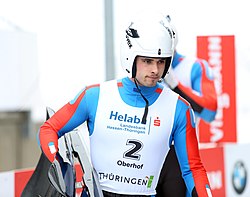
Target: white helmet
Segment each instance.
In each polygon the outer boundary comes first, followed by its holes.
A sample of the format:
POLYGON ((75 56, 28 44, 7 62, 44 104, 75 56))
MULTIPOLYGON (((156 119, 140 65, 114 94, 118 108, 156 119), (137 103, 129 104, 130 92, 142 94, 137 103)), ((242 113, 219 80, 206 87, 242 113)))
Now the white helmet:
POLYGON ((128 76, 134 78, 136 75, 136 71, 135 60, 136 56, 142 56, 160 58, 166 58, 165 70, 162 76, 164 78, 171 64, 174 51, 174 47, 173 32, 171 31, 171 27, 169 23, 163 17, 159 20, 150 21, 148 20, 143 20, 136 22, 132 22, 126 30, 123 35, 121 43, 121 60, 122 68, 124 69, 128 76))

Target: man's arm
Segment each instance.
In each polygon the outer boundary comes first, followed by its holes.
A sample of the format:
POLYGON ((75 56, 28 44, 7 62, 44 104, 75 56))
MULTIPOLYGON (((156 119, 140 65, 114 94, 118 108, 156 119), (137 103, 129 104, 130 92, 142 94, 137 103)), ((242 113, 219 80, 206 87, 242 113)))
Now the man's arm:
POLYGON ((204 60, 197 60, 193 66, 191 79, 192 81, 192 87, 188 87, 184 84, 180 82, 174 74, 173 70, 166 76, 166 80, 167 84, 171 83, 170 88, 177 93, 187 100, 191 105, 193 109, 199 117, 206 121, 206 122, 210 122, 214 120, 216 115, 217 107, 217 96, 214 82, 213 77, 210 76, 211 72, 208 63, 204 60), (168 82, 171 80, 173 82, 168 82))
POLYGON ((176 152, 177 157, 179 162, 182 173, 183 178, 187 187, 189 195, 194 197, 197 196, 211 196, 211 193, 209 183, 207 176, 206 171, 203 165, 199 154, 198 143, 196 136, 194 117, 194 115, 189 103, 180 97, 177 103, 177 110, 175 115, 175 119, 173 127, 173 131, 172 135, 176 152))
POLYGON ((85 103, 86 101, 84 97, 86 92, 86 88, 77 95, 75 99, 65 105, 60 109, 49 119, 40 127, 39 133, 38 135, 39 139, 39 143, 43 152, 50 161, 53 162, 58 151, 58 139, 66 133, 71 131, 85 121, 86 117, 86 108, 80 106, 86 106, 85 103), (78 109, 81 108, 81 110, 78 109))

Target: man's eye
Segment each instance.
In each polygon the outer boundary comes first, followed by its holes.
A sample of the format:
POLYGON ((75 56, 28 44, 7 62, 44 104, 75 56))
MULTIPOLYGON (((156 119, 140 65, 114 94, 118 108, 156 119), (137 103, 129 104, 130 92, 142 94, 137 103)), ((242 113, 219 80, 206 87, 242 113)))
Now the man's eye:
POLYGON ((152 61, 148 59, 144 59, 144 62, 148 64, 150 64, 152 61))

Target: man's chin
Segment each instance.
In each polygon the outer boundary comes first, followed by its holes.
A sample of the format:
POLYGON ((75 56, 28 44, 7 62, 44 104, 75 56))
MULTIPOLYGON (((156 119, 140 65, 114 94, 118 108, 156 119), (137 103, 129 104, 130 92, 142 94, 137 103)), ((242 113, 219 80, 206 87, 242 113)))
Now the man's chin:
POLYGON ((152 87, 156 85, 157 81, 158 80, 154 80, 154 81, 147 83, 147 87, 152 87))

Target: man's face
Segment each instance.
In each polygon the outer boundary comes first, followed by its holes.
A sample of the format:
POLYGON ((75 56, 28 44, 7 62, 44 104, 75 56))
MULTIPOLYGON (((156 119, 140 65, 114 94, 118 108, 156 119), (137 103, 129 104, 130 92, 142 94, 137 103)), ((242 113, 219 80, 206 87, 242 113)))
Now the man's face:
POLYGON ((160 79, 163 74, 165 68, 166 58, 158 58, 146 57, 138 56, 136 59, 136 64, 137 68, 136 73, 136 79, 138 80, 139 84, 140 85, 148 87, 152 87, 156 85, 156 84, 160 79))

